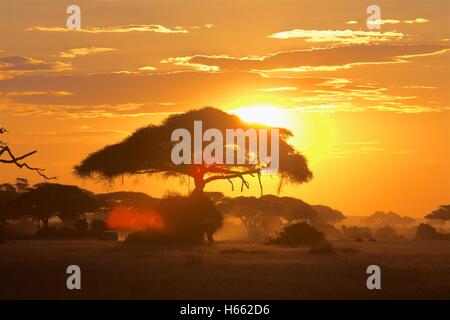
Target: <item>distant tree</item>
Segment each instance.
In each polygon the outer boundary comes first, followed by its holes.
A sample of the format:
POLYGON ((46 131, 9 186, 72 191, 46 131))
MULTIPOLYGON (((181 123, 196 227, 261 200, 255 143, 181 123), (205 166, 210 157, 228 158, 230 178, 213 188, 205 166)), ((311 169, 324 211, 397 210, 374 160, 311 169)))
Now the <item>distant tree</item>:
POLYGON ((345 217, 343 213, 337 210, 327 206, 323 205, 313 205, 311 206, 317 214, 318 215, 318 219, 324 224, 334 224, 339 222, 345 219, 345 217))
POLYGON ((313 221, 317 220, 317 215, 313 208, 303 201, 299 199, 288 197, 281 197, 270 195, 265 195, 261 197, 249 197, 223 198, 217 203, 218 209, 225 214, 237 217, 240 219, 248 234, 250 240, 256 240, 261 239, 283 226, 283 221, 290 222, 298 220, 306 220, 313 221))
POLYGON ((0 184, 0 192, 11 192, 15 193, 16 191, 16 190, 15 186, 9 183, 2 183, 4 184, 0 184))
POLYGON ((91 221, 90 225, 91 233, 96 236, 100 236, 107 228, 107 225, 105 221, 99 219, 95 219, 91 221))
POLYGON ((29 183, 27 179, 23 178, 16 178, 15 189, 16 187, 17 192, 25 192, 29 187, 29 183))
MULTIPOLYGON (((46 180, 55 179, 55 177, 49 177, 44 174, 45 169, 30 166, 30 165, 23 161, 25 159, 31 156, 37 152, 36 150, 27 153, 19 156, 15 156, 11 149, 6 142, 0 141, 0 163, 5 164, 11 164, 16 166, 19 168, 25 168, 29 170, 34 171, 46 180), (3 155, 7 156, 2 158, 3 155)), ((0 127, 0 135, 8 132, 4 127, 0 127)))
POLYGON ((142 211, 151 210, 155 209, 161 199, 154 198, 144 193, 140 192, 118 191, 120 192, 115 192, 100 194, 95 195, 101 205, 101 211, 106 213, 110 212, 112 208, 119 206, 127 209, 131 211, 142 211))
POLYGON ((38 220, 38 228, 44 231, 49 231, 49 220, 53 217, 58 217, 64 221, 73 221, 80 217, 80 215, 87 212, 91 212, 97 209, 98 203, 91 193, 76 186, 64 185, 52 183, 40 183, 20 194, 8 204, 8 212, 20 216, 29 216, 38 220))
POLYGON ((161 200, 157 207, 156 211, 161 217, 164 223, 164 228, 158 229, 150 229, 139 231, 129 235, 127 238, 127 243, 200 243, 204 241, 205 237, 212 242, 214 233, 222 226, 223 218, 221 214, 216 208, 211 200, 202 193, 194 193, 187 197, 177 196, 167 197, 161 200))
POLYGON ((322 232, 318 231, 317 229, 305 222, 297 222, 286 226, 281 230, 277 236, 269 241, 270 244, 285 245, 303 245, 314 246, 327 241, 322 232))
POLYGON ((5 184, 0 184, 0 242, 4 241, 4 239, 7 227, 7 220, 13 218, 14 216, 10 214, 10 213, 7 209, 7 204, 19 195, 18 194, 14 185, 7 183, 3 183, 5 184))
MULTIPOLYGON (((212 129, 217 129, 225 136, 226 129, 241 129, 246 130, 251 128, 268 129, 269 127, 261 125, 249 124, 242 121, 239 117, 211 107, 200 109, 180 114, 176 114, 169 117, 160 125, 151 125, 141 128, 120 143, 107 146, 100 150, 91 154, 75 167, 75 173, 82 178, 96 176, 109 181, 120 176, 142 174, 147 175, 162 174, 163 178, 172 176, 181 177, 186 176, 193 179, 195 186, 195 192, 203 192, 205 185, 218 180, 228 180, 234 189, 233 180, 238 178, 241 182, 241 191, 244 187, 249 188, 249 184, 245 177, 249 175, 254 175, 260 178, 261 171, 267 164, 262 163, 254 164, 224 164, 208 163, 204 161, 200 164, 174 164, 171 159, 171 151, 177 142, 171 141, 171 134, 176 129, 186 128, 194 137, 194 121, 202 121, 203 130, 212 129)), ((295 150, 287 141, 293 134, 285 129, 280 129, 279 151, 280 157, 278 174, 280 178, 280 189, 283 182, 288 182, 300 183, 308 181, 312 178, 312 174, 308 167, 306 158, 295 150)), ((232 147, 223 141, 223 150, 232 147)), ((244 157, 248 160, 250 156, 248 149, 244 157)), ((262 189, 261 180, 259 179, 261 189, 262 189)))
POLYGON ((437 209, 435 210, 429 214, 424 217, 431 220, 439 220, 446 221, 450 220, 450 205, 442 205, 437 209))
POLYGON ((80 219, 74 222, 74 228, 80 236, 81 235, 87 234, 87 230, 88 232, 89 225, 86 219, 80 219))
POLYGON ((351 226, 347 227, 346 225, 343 225, 341 229, 344 238, 351 240, 368 239, 372 237, 372 233, 370 228, 366 227, 351 226))
POLYGON ((405 226, 413 224, 416 220, 412 218, 407 216, 401 216, 394 212, 388 212, 376 211, 371 215, 367 217, 363 220, 367 225, 374 227, 393 226, 391 225, 401 226, 405 226))
POLYGON ((374 230, 374 234, 375 238, 393 240, 391 239, 396 239, 400 238, 400 237, 395 229, 389 226, 385 226, 374 230))
POLYGON ((432 225, 421 223, 417 228, 416 235, 416 239, 419 240, 450 240, 450 234, 446 233, 442 233, 438 232, 432 225))

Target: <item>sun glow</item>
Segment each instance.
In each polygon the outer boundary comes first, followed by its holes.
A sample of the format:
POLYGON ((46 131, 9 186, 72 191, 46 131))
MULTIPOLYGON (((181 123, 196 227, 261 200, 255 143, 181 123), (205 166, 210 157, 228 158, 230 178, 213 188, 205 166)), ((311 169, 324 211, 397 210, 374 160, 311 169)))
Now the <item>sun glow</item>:
POLYGON ((244 107, 234 110, 229 111, 238 116, 246 122, 253 123, 258 123, 274 127, 288 127, 289 122, 288 111, 278 107, 269 105, 254 105, 250 106, 244 107))

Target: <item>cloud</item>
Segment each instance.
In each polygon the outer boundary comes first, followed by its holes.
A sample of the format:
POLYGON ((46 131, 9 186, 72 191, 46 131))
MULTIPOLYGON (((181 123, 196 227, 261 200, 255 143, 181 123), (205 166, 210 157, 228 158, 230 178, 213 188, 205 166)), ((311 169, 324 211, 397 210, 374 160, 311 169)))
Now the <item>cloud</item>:
POLYGON ((410 59, 416 57, 442 54, 448 51, 448 46, 440 45, 366 45, 346 46, 326 48, 302 50, 279 52, 263 56, 255 56, 233 57, 226 55, 199 55, 169 58, 160 62, 165 63, 169 63, 202 71, 250 71, 259 72, 267 76, 275 75, 288 72, 329 71, 333 71, 341 69, 348 69, 353 66, 360 65, 396 63, 406 63, 410 59))
POLYGON ((296 38, 303 39, 307 42, 320 42, 346 44, 369 44, 377 42, 384 42, 400 40, 404 37, 403 33, 396 31, 389 31, 385 32, 375 31, 349 30, 351 29, 341 30, 315 30, 293 29, 295 30, 284 31, 275 33, 269 36, 270 38, 279 39, 289 39, 296 38))
MULTIPOLYGON (((390 19, 369 20, 366 23, 369 25, 376 25, 395 24, 422 24, 427 23, 430 21, 428 19, 422 18, 417 18, 415 19, 408 20, 390 19)), ((348 21, 345 23, 351 25, 353 24, 357 24, 358 22, 354 20, 350 20, 352 21, 348 21)))
POLYGON ((61 52, 59 55, 60 58, 74 58, 78 56, 84 56, 98 53, 115 51, 117 49, 109 48, 94 47, 90 47, 88 48, 76 48, 61 52))
POLYGON ((429 22, 429 20, 424 18, 416 18, 418 19, 411 20, 407 20, 403 21, 404 23, 409 24, 421 24, 429 22))
POLYGON ((71 70, 71 65, 67 63, 57 61, 53 62, 47 62, 40 60, 27 57, 17 56, 6 56, 4 57, 0 57, 0 70, 7 72, 15 72, 19 73, 37 71, 64 71, 71 70))
POLYGON ((144 67, 140 67, 139 70, 144 71, 153 71, 157 70, 157 68, 152 66, 142 66, 144 67))
POLYGON ((73 95, 73 93, 64 91, 9 91, 7 92, 0 92, 0 95, 2 95, 6 97, 29 96, 35 96, 48 95, 57 97, 61 97, 73 95))
POLYGON ((269 92, 286 91, 294 91, 299 89, 296 87, 274 87, 272 88, 264 88, 258 89, 258 91, 265 92, 269 92))
MULTIPOLYGON (((140 32, 167 33, 187 33, 189 32, 186 28, 178 26, 171 28, 156 24, 147 24, 133 25, 128 25, 119 26, 99 27, 83 27, 76 32, 90 33, 94 34, 103 33, 117 33, 140 32)), ((72 32, 74 31, 67 28, 59 27, 33 26, 24 30, 29 31, 54 32, 72 32)))
POLYGON ((161 60, 160 63, 165 64, 170 64, 178 66, 187 67, 194 69, 198 71, 204 71, 208 72, 217 71, 219 70, 219 66, 200 64, 202 63, 193 63, 192 61, 192 57, 188 56, 186 57, 172 57, 165 59, 161 60))

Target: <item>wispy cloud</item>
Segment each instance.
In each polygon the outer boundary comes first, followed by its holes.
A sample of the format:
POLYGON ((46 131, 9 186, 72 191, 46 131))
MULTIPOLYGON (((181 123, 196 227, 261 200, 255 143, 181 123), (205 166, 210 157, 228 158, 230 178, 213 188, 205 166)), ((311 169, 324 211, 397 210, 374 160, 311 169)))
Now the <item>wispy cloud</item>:
POLYGON ((61 97, 73 95, 73 93, 65 91, 8 91, 6 92, 0 92, 0 95, 2 95, 6 97, 16 97, 37 96, 48 95, 56 97, 61 97))
POLYGON ((160 63, 167 64, 172 64, 177 66, 188 67, 194 69, 198 71, 205 71, 207 72, 216 71, 220 70, 218 66, 202 64, 200 63, 196 63, 192 62, 192 58, 191 56, 188 56, 184 57, 172 57, 165 59, 161 60, 160 63))
POLYGON ((255 56, 233 57, 226 55, 199 55, 180 57, 174 57, 166 59, 160 62, 186 67, 200 71, 249 71, 258 72, 268 76, 276 76, 280 74, 292 72, 325 71, 334 71, 342 69, 348 69, 357 65, 391 64, 398 63, 407 63, 411 58, 444 54, 449 50, 447 46, 439 45, 393 45, 381 44, 379 45, 366 45, 344 46, 327 48, 291 51, 279 52, 262 56, 255 56))
POLYGON ((307 42, 333 43, 348 44, 369 44, 377 42, 384 42, 400 40, 405 36, 402 32, 396 31, 388 31, 384 32, 376 31, 372 31, 352 30, 348 29, 344 30, 315 30, 293 29, 295 30, 283 31, 272 34, 268 37, 276 39, 292 39, 294 38, 303 39, 307 42))
POLYGON ((4 57, 0 57, 0 70, 7 72, 15 72, 20 73, 38 71, 62 71, 71 70, 71 65, 67 63, 56 61, 52 62, 48 62, 41 60, 28 57, 16 56, 6 56, 4 57))
MULTIPOLYGON (((178 26, 172 28, 161 25, 155 24, 140 24, 136 25, 111 26, 101 27, 84 27, 76 31, 77 32, 90 33, 94 34, 101 33, 117 33, 140 32, 167 33, 189 33, 188 29, 178 26)), ((59 27, 37 26, 28 28, 24 30, 29 31, 54 32, 72 32, 74 31, 67 28, 59 27)))
POLYGON ((142 66, 144 67, 140 67, 139 70, 144 71, 153 71, 157 70, 157 68, 153 66, 142 66))
POLYGON ((107 52, 115 51, 117 49, 111 48, 93 47, 89 47, 87 48, 74 48, 67 51, 62 51, 59 55, 60 58, 74 58, 79 56, 83 56, 100 53, 107 52))
POLYGON ((269 92, 286 91, 295 91, 299 89, 296 87, 274 87, 272 88, 264 88, 258 89, 258 91, 265 92, 269 92))
MULTIPOLYGON (((418 18, 414 19, 407 20, 391 19, 387 19, 371 20, 367 21, 367 24, 372 25, 377 25, 398 24, 421 24, 428 23, 430 20, 423 18, 418 18)), ((358 24, 358 22, 354 20, 350 20, 345 23, 349 25, 358 24)))

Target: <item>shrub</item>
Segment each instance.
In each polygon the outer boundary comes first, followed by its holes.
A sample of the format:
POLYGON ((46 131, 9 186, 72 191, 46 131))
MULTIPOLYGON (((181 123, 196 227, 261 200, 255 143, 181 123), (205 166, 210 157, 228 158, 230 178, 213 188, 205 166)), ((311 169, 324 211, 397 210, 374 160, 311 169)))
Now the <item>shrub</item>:
POLYGON ((438 232, 435 228, 428 224, 423 224, 422 222, 417 228, 416 235, 416 239, 419 240, 450 240, 450 234, 446 233, 442 233, 438 232))
POLYGON ((348 226, 343 225, 341 230, 343 235, 344 239, 357 241, 359 242, 364 240, 362 239, 368 239, 372 237, 372 235, 371 230, 367 227, 362 227, 352 226, 346 227, 348 226))
POLYGON ((276 237, 269 240, 269 244, 284 245, 307 245, 312 246, 323 243, 327 242, 322 232, 318 231, 317 229, 305 222, 298 222, 286 226, 280 231, 276 237))
POLYGON ((162 199, 157 208, 157 210, 164 222, 164 228, 160 229, 149 229, 136 232, 129 235, 126 240, 127 243, 199 243, 204 242, 205 236, 209 241, 213 241, 213 234, 222 226, 223 220, 222 214, 218 211, 211 200, 201 193, 194 193, 188 197, 170 196, 162 199))
POLYGON ((100 236, 107 228, 106 222, 102 220, 98 219, 93 219, 95 220, 92 220, 90 225, 91 233, 96 236, 100 236))
POLYGON ((78 219, 74 224, 74 228, 80 236, 86 234, 88 229, 89 225, 86 219, 78 219))

